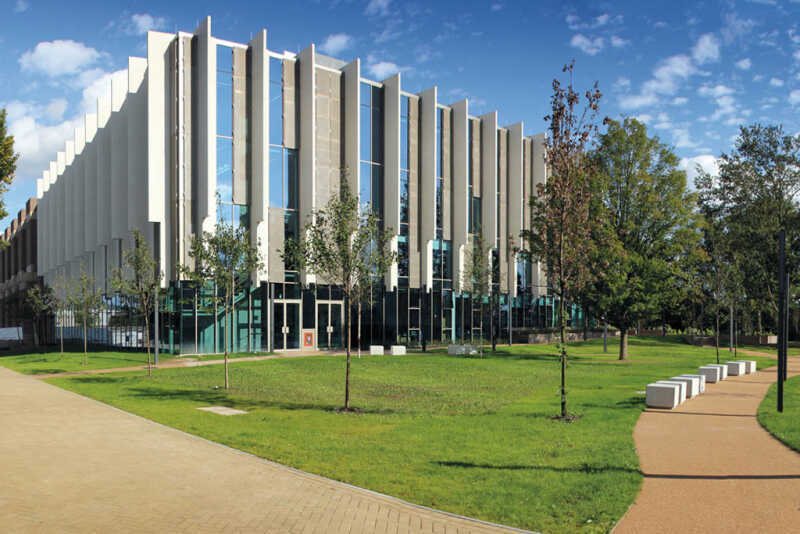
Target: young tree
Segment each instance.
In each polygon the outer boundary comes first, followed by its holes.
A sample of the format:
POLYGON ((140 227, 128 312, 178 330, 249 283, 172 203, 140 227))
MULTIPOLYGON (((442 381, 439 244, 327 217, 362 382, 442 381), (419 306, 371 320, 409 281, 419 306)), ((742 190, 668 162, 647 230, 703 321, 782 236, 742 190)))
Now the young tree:
POLYGON ((6 109, 0 109, 0 219, 4 218, 8 215, 5 207, 5 203, 3 197, 7 191, 14 177, 19 154, 14 152, 14 137, 9 135, 8 136, 6 123, 7 117, 6 109))
POLYGON ((227 222, 218 222, 214 233, 205 232, 193 238, 188 255, 194 260, 194 269, 183 266, 179 267, 180 272, 189 279, 197 283, 199 287, 211 281, 214 285, 214 301, 223 305, 227 336, 224 342, 224 373, 225 389, 229 389, 229 372, 228 368, 229 342, 232 350, 234 342, 233 321, 232 313, 235 295, 249 284, 251 274, 263 268, 263 262, 259 246, 252 246, 248 230, 240 226, 235 227, 227 222))
POLYGON ((54 299, 52 289, 37 283, 28 290, 26 297, 26 304, 30 311, 33 320, 34 336, 35 344, 38 346, 42 345, 38 328, 40 320, 54 309, 54 299))
POLYGON ((86 273, 82 266, 80 276, 70 292, 68 299, 71 306, 74 312, 77 322, 82 325, 82 329, 84 360, 83 364, 88 366, 88 355, 87 346, 88 328, 94 325, 102 305, 102 294, 96 289, 94 279, 86 273))
POLYGON ((60 350, 60 356, 63 357, 64 353, 64 324, 66 320, 66 315, 70 305, 70 297, 68 284, 63 276, 58 276, 53 285, 51 294, 52 296, 52 310, 58 322, 60 350))
POLYGON ((298 240, 287 240, 282 256, 284 260, 306 270, 327 282, 341 287, 345 303, 347 339, 344 411, 350 411, 350 364, 352 344, 351 335, 352 321, 351 305, 365 281, 378 278, 396 261, 396 253, 390 250, 389 244, 393 231, 390 227, 381 231, 377 214, 370 208, 361 210, 358 197, 351 192, 343 175, 339 196, 331 198, 324 208, 314 211, 306 224, 304 234, 298 240))
POLYGON ((163 274, 144 237, 139 231, 133 231, 133 247, 124 251, 124 267, 120 269, 115 269, 110 283, 116 292, 134 299, 138 304, 138 313, 142 315, 147 353, 147 374, 151 376, 150 318, 154 308, 154 302, 159 296, 163 274))
POLYGON ((598 149, 593 156, 597 171, 597 201, 610 231, 610 239, 598 247, 598 254, 608 257, 609 263, 603 274, 590 284, 589 299, 621 333, 619 360, 627 359, 628 330, 641 321, 661 319, 670 302, 678 298, 673 293, 680 279, 680 258, 696 245, 699 235, 694 228, 691 216, 696 200, 686 189, 686 172, 678 169, 679 158, 656 137, 647 137, 646 126, 634 119, 626 118, 622 123, 608 120, 608 131, 601 135, 598 149))
POLYGON ((537 185, 537 194, 531 198, 531 231, 523 232, 523 244, 522 256, 534 261, 542 259, 546 262, 553 291, 559 300, 561 380, 561 418, 568 418, 565 381, 567 357, 566 302, 574 302, 583 288, 595 275, 590 265, 593 242, 591 234, 590 207, 593 160, 586 155, 587 148, 593 143, 597 132, 598 105, 601 97, 597 82, 584 95, 585 107, 579 111, 581 97, 572 86, 573 62, 562 69, 569 77, 568 87, 564 88, 558 79, 553 79, 552 113, 546 117, 549 135, 545 144, 545 159, 549 172, 547 183, 537 185))
MULTIPOLYGON (((480 305, 481 312, 480 316, 483 317, 483 301, 490 296, 491 276, 492 270, 489 264, 489 251, 481 235, 476 235, 467 245, 468 249, 466 253, 464 270, 462 272, 461 291, 469 295, 473 309, 476 305, 480 305)), ((480 346, 480 355, 483 356, 483 332, 481 327, 480 346)))

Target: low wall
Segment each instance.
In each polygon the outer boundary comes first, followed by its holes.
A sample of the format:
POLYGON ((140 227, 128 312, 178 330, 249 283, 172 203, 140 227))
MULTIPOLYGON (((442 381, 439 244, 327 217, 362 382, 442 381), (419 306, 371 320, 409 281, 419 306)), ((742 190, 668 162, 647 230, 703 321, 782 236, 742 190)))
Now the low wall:
MULTIPOLYGON (((528 334, 528 343, 533 344, 544 344, 558 342, 560 341, 560 332, 556 331, 554 332, 536 332, 528 334)), ((567 342, 584 341, 584 331, 567 330, 567 342)), ((603 337, 603 330, 589 330, 585 339, 597 339, 603 337)), ((619 337, 619 331, 608 329, 608 338, 619 337)))
MULTIPOLYGON (((777 345, 777 335, 772 335, 752 336, 746 335, 738 336, 738 345, 777 345)), ((715 340, 714 336, 699 336, 689 335, 684 337, 688 343, 696 345, 715 345, 715 340)), ((729 346, 729 335, 719 335, 719 343, 721 347, 725 346, 729 346)))

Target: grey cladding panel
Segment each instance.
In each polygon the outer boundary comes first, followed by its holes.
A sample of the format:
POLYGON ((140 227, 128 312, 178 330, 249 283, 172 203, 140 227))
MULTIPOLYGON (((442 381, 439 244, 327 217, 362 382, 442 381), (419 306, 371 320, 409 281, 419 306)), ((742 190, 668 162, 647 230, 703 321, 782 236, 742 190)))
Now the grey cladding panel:
POLYGON ((441 147, 442 167, 442 176, 443 180, 442 189, 442 232, 444 240, 452 240, 451 228, 452 198, 452 189, 451 154, 452 138, 451 121, 452 111, 448 109, 443 110, 441 147))
POLYGON ((282 282, 285 276, 284 265, 281 255, 284 245, 285 233, 284 210, 280 208, 268 207, 269 226, 268 247, 268 254, 267 263, 269 280, 275 282, 282 282))
POLYGON ((248 199, 247 176, 247 113, 246 104, 247 100, 246 89, 246 49, 234 48, 233 53, 233 202, 237 204, 246 204, 248 199))
POLYGON ((315 200, 318 207, 324 206, 332 196, 338 193, 340 179, 341 157, 341 131, 340 124, 341 104, 340 97, 341 87, 340 78, 337 74, 321 69, 316 70, 316 145, 315 149, 316 183, 315 200))
POLYGON ((298 144, 297 127, 298 122, 297 103, 298 92, 295 81, 297 77, 296 70, 296 62, 292 60, 283 60, 283 135, 284 145, 289 148, 297 148, 298 144))
POLYGON ((480 120, 476 119, 470 119, 470 127, 472 130, 472 162, 473 184, 473 196, 477 197, 481 197, 481 135, 480 120))
POLYGON ((501 290, 507 291, 510 278, 508 266, 509 252, 509 239, 517 236, 508 236, 508 229, 508 139, 509 137, 508 130, 502 129, 499 133, 498 156, 498 176, 500 195, 500 201, 499 212, 497 215, 500 232, 499 247, 501 290))
POLYGON ((409 138, 408 142, 409 150, 409 283, 411 287, 419 287, 421 273, 419 235, 419 182, 419 99, 415 97, 409 97, 409 138))

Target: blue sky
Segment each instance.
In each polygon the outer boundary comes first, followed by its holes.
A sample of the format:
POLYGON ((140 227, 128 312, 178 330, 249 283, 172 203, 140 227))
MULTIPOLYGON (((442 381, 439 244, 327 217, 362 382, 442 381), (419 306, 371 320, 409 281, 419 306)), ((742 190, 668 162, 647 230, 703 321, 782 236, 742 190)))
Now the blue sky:
POLYGON ((601 113, 610 117, 635 116, 647 123, 649 131, 673 147, 692 177, 696 163, 713 171, 715 157, 729 150, 741 123, 782 123, 790 134, 800 133, 800 0, 758 0, 733 2, 625 1, 614 2, 460 1, 345 0, 230 2, 47 2, 35 0, 3 0, 0 11, 0 107, 8 108, 10 128, 22 155, 15 181, 6 197, 7 210, 14 216, 28 197, 35 196, 35 181, 72 134, 77 120, 94 107, 97 96, 109 90, 111 75, 127 66, 127 56, 144 56, 146 30, 192 31, 203 16, 212 15, 212 32, 217 37, 246 43, 260 28, 267 28, 270 49, 298 51, 314 41, 323 52, 347 60, 361 56, 365 75, 378 80, 400 70, 405 89, 416 92, 437 84, 443 104, 470 97, 470 112, 477 114, 498 109, 501 125, 524 121, 526 135, 544 131, 552 80, 566 62, 576 59, 575 85, 582 90, 598 79, 602 93, 601 113))

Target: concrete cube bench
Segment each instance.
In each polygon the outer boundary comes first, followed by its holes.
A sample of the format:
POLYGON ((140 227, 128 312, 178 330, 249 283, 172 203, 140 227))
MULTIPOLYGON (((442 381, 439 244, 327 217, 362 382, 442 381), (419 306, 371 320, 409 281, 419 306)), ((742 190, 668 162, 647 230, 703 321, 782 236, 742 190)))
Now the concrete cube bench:
POLYGON ((745 363, 741 361, 731 361, 726 363, 727 368, 729 376, 740 376, 746 374, 746 370, 745 363))
POLYGON ((656 382, 656 384, 673 384, 679 386, 679 399, 678 404, 682 404, 686 399, 686 394, 687 390, 686 387, 686 383, 681 381, 665 380, 661 380, 656 382))
POLYGON ((370 355, 384 355, 384 347, 381 345, 370 345, 370 355))
POLYGON ((654 383, 646 385, 646 403, 647 407, 672 409, 678 405, 680 400, 680 386, 676 383, 654 383))
POLYGON ((695 377, 691 377, 683 375, 670 378, 670 381, 680 381, 686 383, 686 394, 687 398, 691 398, 696 396, 700 394, 700 379, 695 377))
POLYGON ((698 367, 698 373, 704 376, 707 383, 715 383, 720 381, 722 376, 722 372, 720 368, 716 366, 709 365, 705 366, 698 367))
POLYGON ((724 380, 727 379, 728 375, 728 366, 725 364, 709 364, 709 366, 716 367, 720 369, 720 380, 724 380))
POLYGON ((470 345, 448 345, 448 355, 467 355, 478 354, 478 350, 476 346, 470 345))
POLYGON ((745 373, 747 374, 751 374, 757 371, 757 366, 756 361, 750 360, 744 360, 742 361, 745 365, 745 373))
POLYGON ((402 345, 392 345, 390 350, 391 355, 406 355, 406 346, 402 345))
POLYGON ((683 374, 679 377, 685 377, 694 378, 698 379, 698 384, 699 394, 705 393, 706 376, 702 374, 683 374))

